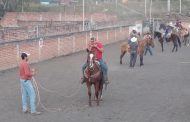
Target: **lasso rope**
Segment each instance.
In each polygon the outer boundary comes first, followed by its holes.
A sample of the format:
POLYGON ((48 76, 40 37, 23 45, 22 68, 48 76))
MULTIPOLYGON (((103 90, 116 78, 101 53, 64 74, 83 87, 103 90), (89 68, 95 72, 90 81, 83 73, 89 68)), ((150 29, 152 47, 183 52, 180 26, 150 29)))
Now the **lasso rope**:
MULTIPOLYGON (((63 108, 49 108, 45 107, 45 106, 41 101, 40 92, 39 91, 39 87, 43 89, 43 90, 47 92, 59 94, 55 91, 51 90, 50 90, 44 87, 39 83, 38 84, 33 76, 32 78, 33 84, 36 91, 37 97, 38 99, 37 106, 41 105, 41 107, 45 110, 49 112, 58 112, 63 111, 63 108)), ((80 87, 76 90, 77 91, 72 94, 68 96, 66 95, 62 96, 64 95, 58 95, 62 97, 70 98, 78 94, 81 88, 81 85, 79 85, 80 87)))

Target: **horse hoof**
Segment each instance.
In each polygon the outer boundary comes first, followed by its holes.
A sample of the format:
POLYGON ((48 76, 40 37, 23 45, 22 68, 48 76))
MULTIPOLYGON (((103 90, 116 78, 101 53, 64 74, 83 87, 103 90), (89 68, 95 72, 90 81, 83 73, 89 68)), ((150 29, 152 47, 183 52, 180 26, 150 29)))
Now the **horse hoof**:
POLYGON ((103 101, 103 96, 101 94, 100 99, 100 101, 103 101))
POLYGON ((96 105, 99 106, 99 104, 96 105))

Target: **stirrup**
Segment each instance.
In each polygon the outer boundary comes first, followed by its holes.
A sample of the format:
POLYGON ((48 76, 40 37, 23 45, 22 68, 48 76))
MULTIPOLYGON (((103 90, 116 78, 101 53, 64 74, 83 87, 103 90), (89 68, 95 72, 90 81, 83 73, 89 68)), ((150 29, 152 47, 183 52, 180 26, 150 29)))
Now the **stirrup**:
POLYGON ((82 78, 81 79, 80 83, 83 84, 85 83, 84 77, 82 78))

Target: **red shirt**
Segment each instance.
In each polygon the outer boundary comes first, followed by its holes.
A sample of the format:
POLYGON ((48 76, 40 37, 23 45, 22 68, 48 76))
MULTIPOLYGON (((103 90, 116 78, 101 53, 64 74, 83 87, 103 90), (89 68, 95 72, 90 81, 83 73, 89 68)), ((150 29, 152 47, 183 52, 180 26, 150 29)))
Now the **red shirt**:
POLYGON ((29 65, 26 61, 22 60, 20 64, 19 71, 20 69, 20 79, 25 80, 31 80, 32 76, 32 73, 30 69, 29 65))
MULTIPOLYGON (((102 58, 103 53, 99 50, 96 48, 95 52, 97 60, 101 60, 102 58)), ((98 48, 102 49, 103 48, 103 44, 100 42, 95 42, 95 44, 96 44, 98 48)))

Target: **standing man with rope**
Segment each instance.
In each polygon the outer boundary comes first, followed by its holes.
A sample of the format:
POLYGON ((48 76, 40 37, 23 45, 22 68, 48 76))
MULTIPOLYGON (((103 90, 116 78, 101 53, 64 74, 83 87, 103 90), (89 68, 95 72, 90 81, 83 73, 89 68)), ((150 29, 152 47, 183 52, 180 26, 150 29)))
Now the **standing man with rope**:
POLYGON ((27 113, 29 109, 28 108, 27 98, 29 95, 30 102, 30 106, 31 114, 34 115, 40 115, 41 113, 42 112, 37 112, 36 109, 36 94, 31 80, 33 75, 35 75, 35 70, 33 69, 31 70, 29 65, 28 62, 29 58, 27 57, 30 55, 24 52, 21 55, 22 62, 21 60, 19 69, 20 73, 20 79, 21 85, 22 101, 22 111, 25 113, 27 113))

